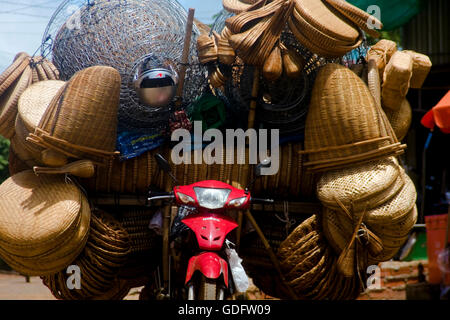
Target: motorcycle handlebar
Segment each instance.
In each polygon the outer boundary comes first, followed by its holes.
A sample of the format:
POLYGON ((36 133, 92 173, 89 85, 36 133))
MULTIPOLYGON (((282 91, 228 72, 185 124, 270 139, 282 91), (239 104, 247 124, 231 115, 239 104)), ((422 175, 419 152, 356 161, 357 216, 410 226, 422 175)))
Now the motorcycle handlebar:
POLYGON ((275 202, 274 199, 269 199, 255 198, 251 198, 251 202, 254 203, 262 203, 273 204, 275 202))
POLYGON ((150 202, 152 201, 165 200, 173 200, 175 197, 176 196, 172 193, 154 193, 150 195, 147 200, 150 202))

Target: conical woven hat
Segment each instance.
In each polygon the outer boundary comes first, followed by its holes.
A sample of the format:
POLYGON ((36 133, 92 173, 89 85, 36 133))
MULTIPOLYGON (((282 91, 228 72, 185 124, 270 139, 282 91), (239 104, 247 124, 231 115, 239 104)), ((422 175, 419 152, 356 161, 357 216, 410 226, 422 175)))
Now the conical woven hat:
MULTIPOLYGON (((305 153, 308 153, 308 160, 314 164, 321 162, 353 160, 357 161, 368 160, 379 152, 386 152, 385 158, 399 150, 391 150, 391 147, 396 147, 393 143, 393 138, 389 136, 388 132, 381 114, 366 84, 353 72, 348 68, 335 64, 328 64, 320 69, 313 89, 310 107, 306 122, 305 135, 305 153)), ((304 165, 312 165, 307 163, 304 165)))
POLYGON ((47 81, 41 81, 34 84, 25 90, 25 91, 21 96, 18 103, 18 112, 26 128, 31 132, 33 132, 41 120, 50 103, 57 93, 65 83, 64 81, 54 80, 49 80, 47 81))
POLYGON ((395 195, 404 184, 395 184, 400 175, 400 168, 396 159, 392 157, 387 159, 379 160, 360 165, 337 170, 329 171, 320 176, 317 186, 317 195, 320 201, 325 205, 332 208, 339 208, 338 201, 348 208, 353 201, 354 205, 360 203, 368 202, 370 208, 375 207, 386 201, 386 190, 393 186, 393 190, 389 192, 395 195))
POLYGON ((104 66, 95 66, 77 72, 59 92, 48 108, 35 132, 31 137, 35 143, 49 147, 70 157, 82 159, 88 159, 98 163, 103 163, 105 158, 115 156, 115 151, 118 119, 117 115, 120 97, 121 79, 119 72, 115 68, 104 66))
POLYGON ((66 182, 63 176, 44 176, 38 177, 31 171, 24 171, 6 180, 0 187, 0 242, 2 249, 13 255, 24 257, 38 257, 53 249, 68 238, 72 238, 77 231, 82 207, 83 196, 78 188, 73 184, 66 182))

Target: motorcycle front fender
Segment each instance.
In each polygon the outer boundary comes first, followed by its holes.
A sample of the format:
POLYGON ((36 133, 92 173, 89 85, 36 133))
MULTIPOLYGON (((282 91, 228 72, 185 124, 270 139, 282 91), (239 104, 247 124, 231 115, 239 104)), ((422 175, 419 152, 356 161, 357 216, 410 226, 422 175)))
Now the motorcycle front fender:
POLYGON ((206 278, 213 279, 218 279, 223 273, 224 281, 227 288, 228 286, 228 263, 217 254, 213 252, 206 252, 191 258, 189 262, 186 279, 186 284, 191 280, 193 276, 196 271, 200 271, 206 278))

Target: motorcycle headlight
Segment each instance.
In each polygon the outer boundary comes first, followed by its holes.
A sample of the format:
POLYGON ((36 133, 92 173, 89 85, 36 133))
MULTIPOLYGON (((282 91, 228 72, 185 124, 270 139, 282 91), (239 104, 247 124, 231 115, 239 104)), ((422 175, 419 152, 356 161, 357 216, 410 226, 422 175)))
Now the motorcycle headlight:
POLYGON ((178 198, 185 204, 191 204, 195 203, 195 200, 191 197, 182 193, 178 192, 177 191, 178 198))
POLYGON ((219 209, 224 207, 227 201, 228 197, 232 190, 226 189, 221 189, 205 188, 195 187, 194 190, 196 194, 199 205, 205 208, 210 209, 219 209))
POLYGON ((236 207, 240 207, 246 202, 247 198, 248 197, 244 197, 240 198, 234 199, 229 202, 229 206, 236 207))

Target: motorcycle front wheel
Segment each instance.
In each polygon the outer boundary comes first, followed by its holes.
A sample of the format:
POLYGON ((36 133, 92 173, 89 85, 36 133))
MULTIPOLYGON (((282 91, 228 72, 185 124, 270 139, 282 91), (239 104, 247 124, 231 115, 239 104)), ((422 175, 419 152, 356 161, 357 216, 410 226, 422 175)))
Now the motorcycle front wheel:
POLYGON ((211 279, 207 278, 203 275, 200 280, 198 300, 224 300, 224 290, 217 285, 217 279, 211 279))

